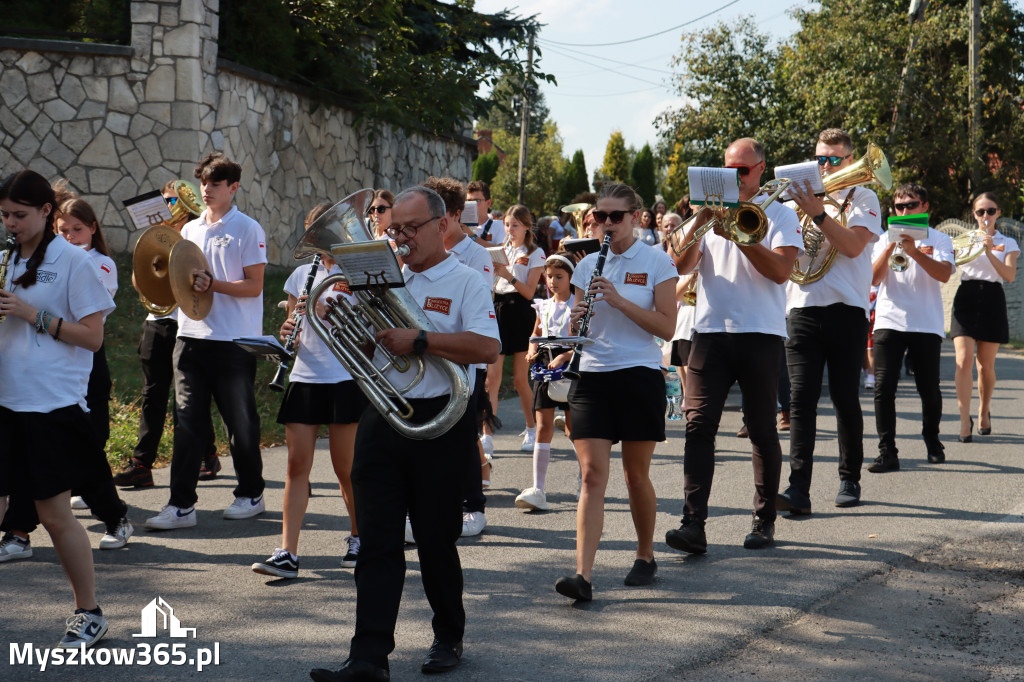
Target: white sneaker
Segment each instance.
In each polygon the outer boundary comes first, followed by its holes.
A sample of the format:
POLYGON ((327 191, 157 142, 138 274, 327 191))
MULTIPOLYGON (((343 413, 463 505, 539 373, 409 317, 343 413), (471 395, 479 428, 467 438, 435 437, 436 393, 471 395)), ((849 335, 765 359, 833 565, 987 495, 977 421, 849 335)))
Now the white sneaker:
POLYGON ((197 519, 194 507, 185 510, 173 505, 166 505, 157 516, 152 517, 146 520, 145 524, 147 528, 157 530, 167 530, 180 528, 193 527, 197 526, 197 519))
POLYGON ((232 503, 223 513, 223 518, 231 520, 237 520, 250 518, 262 513, 265 511, 264 497, 262 495, 256 498, 244 497, 236 497, 232 503))
POLYGON ((84 611, 68 618, 66 622, 67 628, 65 634, 56 646, 60 648, 72 649, 81 647, 88 648, 100 640, 107 631, 108 627, 105 617, 101 615, 97 615, 84 611))
POLYGON ((485 455, 490 455, 492 456, 494 452, 493 437, 489 435, 481 435, 479 440, 485 455))
POLYGON ((89 508, 88 504, 84 501, 83 497, 79 496, 71 496, 70 503, 71 509, 76 510, 88 510, 89 508))
POLYGON ((22 540, 9 531, 7 531, 0 540, 0 563, 14 560, 32 558, 33 552, 29 538, 22 540))
POLYGON ((409 516, 407 515, 405 527, 405 544, 415 544, 415 537, 414 539, 411 523, 409 516))
POLYGON ((535 435, 535 431, 525 430, 523 433, 523 442, 520 449, 524 452, 533 452, 536 439, 535 435))
POLYGON ((875 374, 868 374, 865 379, 864 386, 865 390, 873 390, 875 387, 875 374))
POLYGON ((469 537, 478 535, 483 531, 486 526, 486 518, 484 512, 463 512, 463 528, 461 533, 461 537, 469 537))
POLYGON ((125 546, 128 540, 134 532, 134 528, 127 518, 122 518, 118 523, 116 527, 112 529, 108 528, 107 532, 101 540, 99 544, 99 550, 117 549, 125 546))
POLYGON ((564 432, 566 428, 566 422, 565 417, 563 412, 554 417, 553 423, 556 430, 560 432, 564 432))
POLYGON ((524 490, 515 500, 515 507, 529 511, 545 511, 549 509, 548 503, 546 501, 546 496, 544 491, 536 487, 531 487, 524 490))

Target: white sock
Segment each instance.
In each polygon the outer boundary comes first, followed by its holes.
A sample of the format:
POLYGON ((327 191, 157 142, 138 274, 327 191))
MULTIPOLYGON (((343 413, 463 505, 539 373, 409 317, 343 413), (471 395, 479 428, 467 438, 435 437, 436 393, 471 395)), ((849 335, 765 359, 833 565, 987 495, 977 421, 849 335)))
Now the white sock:
POLYGON ((535 437, 536 427, 527 427, 526 430, 527 434, 533 437, 535 437))
POLYGON ((479 439, 481 444, 485 451, 487 451, 493 448, 493 440, 491 435, 483 434, 485 435, 481 435, 479 439))
POLYGON ((868 383, 874 383, 875 381, 875 376, 873 373, 869 373, 868 375, 867 373, 867 379, 866 379, 868 383))
POLYGON ((534 446, 533 462, 534 472, 534 486, 543 491, 545 487, 547 469, 549 465, 551 444, 537 442, 534 446))

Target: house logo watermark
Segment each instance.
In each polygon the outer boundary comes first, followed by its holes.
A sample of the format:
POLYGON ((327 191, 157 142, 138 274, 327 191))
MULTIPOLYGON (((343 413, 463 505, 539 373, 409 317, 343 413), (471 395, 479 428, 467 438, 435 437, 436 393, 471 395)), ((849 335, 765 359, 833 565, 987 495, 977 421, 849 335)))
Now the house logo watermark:
POLYGON ((172 638, 187 638, 191 634, 193 640, 196 636, 196 628, 183 628, 180 621, 174 614, 173 608, 159 595, 143 608, 141 612, 141 628, 142 632, 133 634, 134 638, 154 638, 159 636, 158 632, 165 631, 172 638))

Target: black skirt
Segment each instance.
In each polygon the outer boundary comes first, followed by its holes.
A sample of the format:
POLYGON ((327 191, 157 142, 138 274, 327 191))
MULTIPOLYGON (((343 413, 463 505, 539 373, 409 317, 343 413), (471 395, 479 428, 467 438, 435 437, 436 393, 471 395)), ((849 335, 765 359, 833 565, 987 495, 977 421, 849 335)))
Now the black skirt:
POLYGON ((320 384, 297 382, 292 382, 287 386, 277 418, 279 424, 292 423, 314 425, 345 424, 357 423, 369 403, 367 399, 353 379, 330 384, 320 384))
POLYGON ((661 370, 642 367, 635 367, 606 372, 582 372, 580 378, 572 383, 568 396, 568 402, 573 418, 572 439, 605 439, 617 443, 621 441, 665 441, 666 386, 661 370))
POLYGON ((530 336, 536 322, 536 311, 532 306, 532 302, 517 293, 497 294, 494 301, 495 313, 499 329, 502 355, 510 355, 528 350, 530 336))
POLYGON ((0 496, 17 493, 33 500, 43 500, 93 481, 98 461, 106 467, 106 476, 111 474, 88 414, 76 404, 45 413, 15 412, 0 406, 0 430, 5 441, 0 451, 0 496))
POLYGON ((951 337, 967 336, 979 341, 1004 344, 1009 341, 1008 321, 1005 296, 1002 283, 979 280, 967 280, 961 282, 953 302, 951 318, 951 337))

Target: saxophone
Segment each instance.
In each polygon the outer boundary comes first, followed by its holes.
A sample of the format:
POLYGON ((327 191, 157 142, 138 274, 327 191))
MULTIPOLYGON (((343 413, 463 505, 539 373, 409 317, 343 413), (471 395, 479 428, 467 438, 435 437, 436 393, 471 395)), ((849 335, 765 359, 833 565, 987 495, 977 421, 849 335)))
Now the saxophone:
MULTIPOLYGON (((15 235, 9 233, 6 240, 7 248, 0 259, 0 288, 5 288, 6 284, 9 262, 14 250, 16 239, 15 235)), ((0 314, 0 323, 4 322, 6 318, 6 314, 0 314)))

